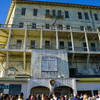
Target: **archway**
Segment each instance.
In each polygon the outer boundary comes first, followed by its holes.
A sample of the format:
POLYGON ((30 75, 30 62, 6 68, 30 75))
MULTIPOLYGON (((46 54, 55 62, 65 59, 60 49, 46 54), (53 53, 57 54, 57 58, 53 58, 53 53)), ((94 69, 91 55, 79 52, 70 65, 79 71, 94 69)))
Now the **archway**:
POLYGON ((38 87, 33 87, 30 92, 31 95, 41 94, 45 94, 47 97, 49 95, 50 91, 48 87, 40 86, 36 86, 38 87))
POLYGON ((60 87, 56 87, 54 90, 55 94, 59 96, 61 95, 64 96, 65 95, 70 96, 73 92, 72 88, 71 88, 67 86, 58 86, 60 87))

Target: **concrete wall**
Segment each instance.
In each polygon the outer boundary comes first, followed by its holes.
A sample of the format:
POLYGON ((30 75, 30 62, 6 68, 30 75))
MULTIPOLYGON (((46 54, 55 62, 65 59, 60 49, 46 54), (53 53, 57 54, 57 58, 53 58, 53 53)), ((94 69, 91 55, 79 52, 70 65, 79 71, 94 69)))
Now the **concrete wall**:
MULTIPOLYGON (((46 9, 50 9, 52 15, 52 10, 55 9, 57 13, 58 10, 61 10, 62 11, 62 15, 64 15, 64 11, 69 11, 69 14, 70 18, 65 18, 62 20, 57 20, 57 24, 69 25, 74 26, 91 26, 93 29, 99 26, 100 22, 100 11, 95 9, 83 8, 85 9, 80 8, 66 7, 57 7, 51 6, 53 7, 49 6, 36 5, 32 4, 34 5, 22 4, 17 4, 16 7, 14 14, 13 18, 12 16, 10 20, 11 21, 12 18, 13 20, 13 24, 20 24, 18 23, 23 22, 25 24, 31 25, 33 22, 38 24, 39 25, 45 25, 45 23, 49 23, 51 25, 55 20, 56 19, 51 19, 45 18, 45 11, 46 9), (26 8, 26 12, 25 16, 22 16, 21 13, 21 8, 26 8), (38 14, 37 16, 33 16, 33 10, 34 8, 38 9, 38 14), (89 16, 89 20, 85 20, 84 13, 87 12, 89 16), (99 20, 97 21, 95 21, 94 17, 94 13, 98 14, 99 20), (82 15, 83 19, 78 19, 78 14, 76 13, 81 12, 82 12, 82 15)), ((12 22, 8 22, 10 23, 12 22)))

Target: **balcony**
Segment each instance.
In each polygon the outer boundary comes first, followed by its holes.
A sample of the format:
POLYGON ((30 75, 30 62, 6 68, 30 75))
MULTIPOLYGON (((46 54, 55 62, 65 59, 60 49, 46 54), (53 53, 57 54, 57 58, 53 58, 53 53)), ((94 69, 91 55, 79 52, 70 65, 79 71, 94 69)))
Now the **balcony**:
POLYGON ((64 19, 64 16, 63 15, 59 15, 55 17, 58 19, 64 19))
POLYGON ((55 18, 50 14, 45 14, 45 18, 55 18))

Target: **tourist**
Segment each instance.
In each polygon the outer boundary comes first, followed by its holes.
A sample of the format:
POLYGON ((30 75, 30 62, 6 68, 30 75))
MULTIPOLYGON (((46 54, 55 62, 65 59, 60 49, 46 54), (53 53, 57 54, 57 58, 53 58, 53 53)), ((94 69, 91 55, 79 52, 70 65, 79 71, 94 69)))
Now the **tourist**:
POLYGON ((97 95, 96 100, 100 100, 100 90, 98 90, 98 97, 97 95))
POLYGON ((73 99, 72 97, 71 100, 81 100, 75 92, 73 99))
POLYGON ((88 98, 87 94, 84 94, 83 96, 83 100, 88 100, 88 98))

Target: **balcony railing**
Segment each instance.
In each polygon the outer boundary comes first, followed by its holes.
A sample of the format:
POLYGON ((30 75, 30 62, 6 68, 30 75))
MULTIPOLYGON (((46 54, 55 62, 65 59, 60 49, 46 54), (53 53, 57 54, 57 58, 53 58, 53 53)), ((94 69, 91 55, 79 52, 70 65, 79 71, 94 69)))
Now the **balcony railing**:
MULTIPOLYGON (((22 29, 26 28, 30 30, 32 29, 33 30, 41 29, 42 27, 43 30, 56 30, 56 27, 58 31, 66 31, 70 32, 68 31, 79 32, 84 32, 84 26, 83 29, 77 26, 72 27, 74 26, 69 27, 69 30, 66 26, 62 25, 62 28, 57 28, 60 26, 58 25, 49 25, 49 28, 47 29, 45 25, 39 25, 37 24, 36 26, 30 25, 24 25, 20 27, 20 25, 12 24, 0 24, 0 28, 9 28, 20 29, 18 28, 22 29)), ((92 33, 93 32, 97 32, 97 29, 93 29, 89 30, 90 29, 85 28, 86 32, 92 33)), ((58 16, 61 18, 63 18, 63 14, 62 16, 58 16)), ((98 28, 99 33, 100 32, 100 28, 98 28)))
POLYGON ((23 49, 23 45, 20 45, 20 46, 16 44, 10 44, 9 47, 11 49, 23 49))
POLYGON ((77 51, 87 51, 87 47, 75 47, 74 50, 77 51))

